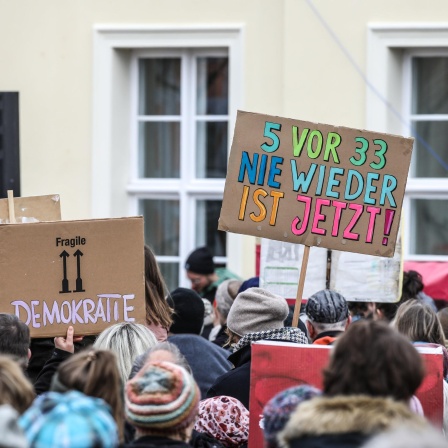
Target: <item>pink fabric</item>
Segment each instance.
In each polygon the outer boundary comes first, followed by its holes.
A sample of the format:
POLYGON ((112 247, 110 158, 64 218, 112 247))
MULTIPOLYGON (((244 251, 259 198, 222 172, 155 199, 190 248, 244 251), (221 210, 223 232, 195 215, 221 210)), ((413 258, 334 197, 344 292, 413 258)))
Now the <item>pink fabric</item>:
POLYGON ((422 276, 424 287, 424 292, 431 297, 435 299, 440 299, 448 301, 448 289, 446 286, 448 282, 448 262, 428 262, 406 261, 404 264, 404 271, 413 270, 419 272, 422 276))
POLYGON ((199 415, 194 428, 198 432, 207 434, 222 442, 228 448, 235 448, 248 441, 249 423, 249 412, 241 402, 233 397, 225 396, 218 396, 202 400, 199 404, 199 415))

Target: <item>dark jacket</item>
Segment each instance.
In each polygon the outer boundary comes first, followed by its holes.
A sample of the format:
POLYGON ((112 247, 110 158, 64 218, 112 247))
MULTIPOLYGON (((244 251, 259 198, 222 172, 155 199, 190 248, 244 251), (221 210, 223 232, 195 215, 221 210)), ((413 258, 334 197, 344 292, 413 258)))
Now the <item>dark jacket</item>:
POLYGON ((168 341, 176 345, 187 360, 191 368, 194 377, 200 389, 202 399, 204 399, 208 390, 218 377, 229 371, 232 367, 227 358, 229 353, 224 349, 214 344, 198 335, 190 334, 177 334, 168 337, 168 341))
POLYGON ((249 410, 250 375, 251 361, 251 346, 249 344, 229 356, 229 360, 235 367, 234 369, 219 377, 210 388, 207 393, 207 398, 223 395, 231 396, 237 399, 249 410))
POLYGON ((71 353, 57 348, 53 348, 53 352, 51 358, 47 361, 38 375, 36 380, 34 384, 34 388, 37 396, 50 390, 51 383, 52 379, 58 368, 61 363, 72 355, 71 353))
POLYGON ((211 397, 225 395, 233 397, 237 399, 249 410, 250 377, 251 363, 251 343, 258 340, 272 340, 299 343, 308 343, 307 337, 299 328, 284 327, 282 328, 251 333, 242 337, 235 348, 236 351, 229 356, 228 360, 234 365, 234 369, 218 378, 210 388, 207 393, 207 397, 211 397))
POLYGON ((195 448, 225 448, 225 446, 219 441, 212 437, 207 434, 201 433, 193 429, 192 437, 190 441, 190 445, 195 448))
POLYGON ((215 338, 212 342, 217 345, 221 347, 223 347, 227 342, 229 338, 226 332, 227 328, 227 324, 223 324, 220 329, 215 338))
POLYGON ((368 439, 377 434, 406 423, 413 426, 422 428, 429 424, 426 421, 414 413, 403 403, 397 402, 389 398, 373 397, 360 395, 354 396, 346 396, 327 397, 323 396, 302 403, 292 415, 284 430, 279 436, 280 440, 290 448, 357 448, 362 446, 368 439))
POLYGON ((151 436, 147 435, 137 439, 132 442, 120 445, 121 448, 129 448, 133 447, 150 448, 191 448, 191 445, 184 442, 171 439, 161 436, 151 436))

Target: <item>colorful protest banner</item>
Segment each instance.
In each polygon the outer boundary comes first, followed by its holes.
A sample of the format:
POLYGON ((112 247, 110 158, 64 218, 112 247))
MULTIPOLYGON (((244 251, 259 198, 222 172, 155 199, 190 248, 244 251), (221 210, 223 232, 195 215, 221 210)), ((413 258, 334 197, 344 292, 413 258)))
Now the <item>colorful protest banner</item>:
MULTIPOLYGON (((306 384, 322 389, 322 370, 328 363, 331 346, 306 345, 274 341, 257 341, 252 344, 252 353, 250 387, 250 407, 249 448, 258 448, 264 446, 261 422, 263 408, 267 402, 279 392, 290 387, 306 384)), ((422 405, 425 417, 437 427, 442 429, 443 425, 444 402, 443 395, 443 353, 441 347, 435 348, 416 347, 423 357, 425 366, 426 375, 416 394, 422 405)))
POLYGON ((114 323, 125 321, 143 323, 145 319, 144 254, 143 217, 113 219, 45 222, 26 224, 0 224, 0 286, 0 312, 15 314, 29 326, 32 337, 64 336, 69 325, 74 326, 76 335, 97 334, 114 323))
MULTIPOLYGON (((25 197, 17 197, 13 199, 15 220, 16 223, 30 223, 44 221, 57 221, 61 220, 61 214, 60 197, 57 193, 52 195, 25 197)), ((0 199, 0 224, 10 223, 10 213, 8 199, 0 199)))
POLYGON ((393 258, 401 211, 413 145, 413 139, 388 134, 238 111, 233 141, 229 161, 223 201, 218 229, 293 243, 393 258))

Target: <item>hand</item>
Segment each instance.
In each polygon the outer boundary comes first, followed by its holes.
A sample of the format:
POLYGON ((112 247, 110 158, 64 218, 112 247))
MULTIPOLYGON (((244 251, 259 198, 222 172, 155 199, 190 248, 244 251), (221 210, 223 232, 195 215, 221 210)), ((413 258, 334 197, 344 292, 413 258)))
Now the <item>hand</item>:
POLYGON ((78 342, 82 340, 83 338, 82 336, 78 336, 74 337, 74 328, 70 325, 67 330, 66 338, 62 337, 55 337, 54 340, 55 347, 62 350, 72 353, 74 353, 74 342, 78 342))

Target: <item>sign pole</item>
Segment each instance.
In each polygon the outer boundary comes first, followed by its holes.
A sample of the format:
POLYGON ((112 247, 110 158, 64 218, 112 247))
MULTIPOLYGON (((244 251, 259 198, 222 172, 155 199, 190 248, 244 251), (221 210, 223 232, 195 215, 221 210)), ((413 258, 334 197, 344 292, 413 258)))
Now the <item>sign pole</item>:
POLYGON ((292 323, 292 327, 297 327, 298 323, 301 305, 302 298, 304 287, 305 280, 308 261, 309 258, 310 246, 304 246, 304 251, 301 268, 298 286, 295 305, 293 318, 292 323))
POLYGON ((9 218, 9 222, 12 223, 16 223, 15 213, 14 206, 14 201, 13 190, 8 190, 7 192, 8 198, 8 202, 9 218))

